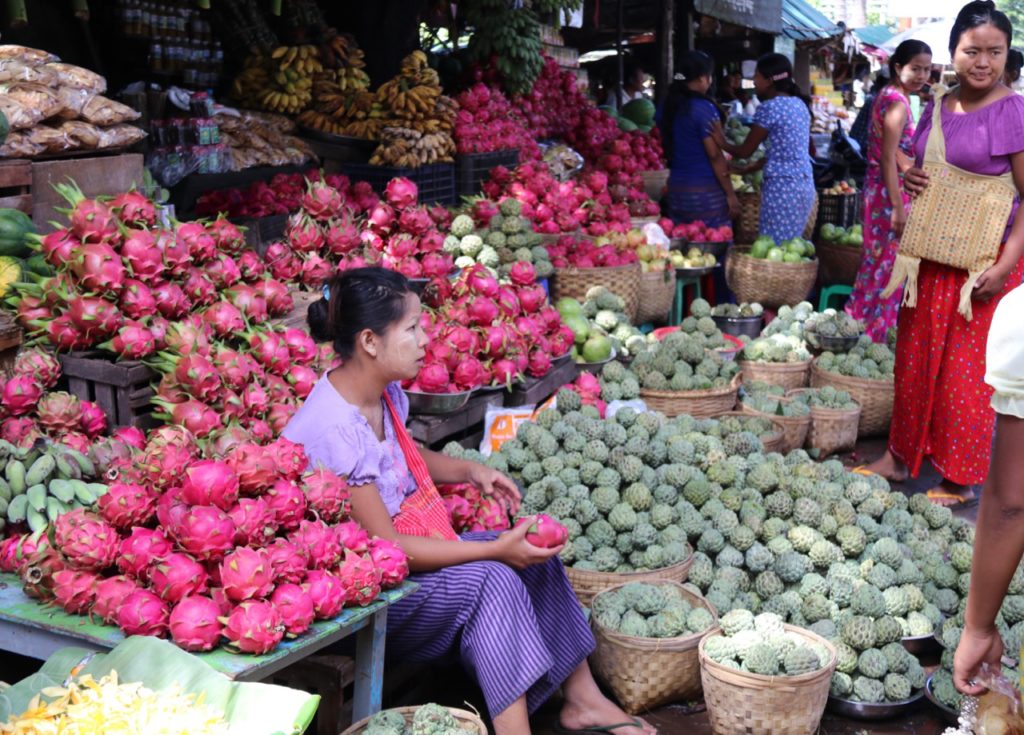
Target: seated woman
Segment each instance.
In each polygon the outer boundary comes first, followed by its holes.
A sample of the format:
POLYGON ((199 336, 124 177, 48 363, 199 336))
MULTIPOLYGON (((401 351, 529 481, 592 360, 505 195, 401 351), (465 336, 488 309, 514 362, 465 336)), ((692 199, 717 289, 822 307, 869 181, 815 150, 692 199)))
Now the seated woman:
POLYGON ((480 686, 497 735, 522 735, 530 733, 529 716, 561 687, 565 699, 559 720, 559 732, 649 735, 657 731, 644 721, 628 716, 597 689, 586 660, 596 644, 557 555, 562 548, 543 549, 526 542, 526 525, 504 533, 455 534, 434 483, 471 483, 517 510, 520 497, 513 481, 493 469, 414 446, 404 427, 409 407, 398 381, 414 378, 420 369, 428 340, 420 325, 421 303, 402 275, 379 268, 362 268, 342 273, 325 283, 323 299, 309 306, 309 326, 316 339, 331 342, 344 364, 323 376, 284 431, 284 436, 303 445, 312 465, 320 464, 349 479, 353 518, 372 534, 399 542, 407 554, 419 591, 389 608, 387 650, 389 660, 407 662, 459 661, 480 686))

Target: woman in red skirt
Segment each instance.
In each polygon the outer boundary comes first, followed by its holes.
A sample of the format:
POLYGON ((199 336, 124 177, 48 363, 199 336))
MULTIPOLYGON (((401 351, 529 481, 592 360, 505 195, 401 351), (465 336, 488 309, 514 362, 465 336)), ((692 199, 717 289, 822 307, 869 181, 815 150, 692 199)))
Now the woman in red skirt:
MULTIPOLYGON (((975 500, 973 486, 984 482, 989 466, 995 415, 990 406, 992 390, 984 382, 986 341, 993 312, 1002 296, 1021 283, 1024 251, 1024 218, 1015 218, 1015 204, 997 263, 982 274, 975 287, 970 322, 958 313, 960 291, 968 278, 965 271, 922 259, 920 266, 917 308, 902 307, 899 317, 895 375, 895 405, 887 453, 868 468, 896 482, 917 475, 927 457, 943 478, 928 494, 936 504, 955 505, 975 500)), ((944 97, 940 123, 947 143, 947 163, 974 173, 997 176, 1011 171, 1018 191, 1024 191, 1024 100, 1001 83, 1012 32, 1008 19, 989 2, 971 2, 960 11, 951 33, 950 48, 959 86, 944 97)), ((927 186, 928 175, 920 168, 931 126, 931 105, 922 116, 915 138, 916 167, 906 172, 905 183, 912 195, 927 186)))

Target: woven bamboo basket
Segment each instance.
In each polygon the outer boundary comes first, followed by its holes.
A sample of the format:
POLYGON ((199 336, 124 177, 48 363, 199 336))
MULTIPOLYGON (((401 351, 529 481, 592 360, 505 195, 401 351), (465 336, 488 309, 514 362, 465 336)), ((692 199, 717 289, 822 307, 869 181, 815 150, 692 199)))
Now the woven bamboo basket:
POLYGON ((788 391, 808 386, 811 359, 805 361, 780 363, 740 360, 738 362, 744 376, 744 380, 750 382, 761 382, 782 387, 788 391))
MULTIPOLYGON (((807 448, 820 450, 822 458, 830 454, 853 449, 856 444, 861 410, 859 404, 853 409, 835 409, 811 406, 811 424, 805 444, 807 448)), ((787 393, 787 396, 795 396, 807 391, 809 389, 800 389, 787 393)))
MULTIPOLYGON (((744 414, 768 418, 783 427, 784 438, 780 452, 786 453, 803 447, 810 429, 811 421, 811 416, 797 417, 790 417, 768 414, 754 409, 741 402, 740 409, 744 414)), ((792 399, 781 397, 779 402, 787 402, 792 399)))
POLYGON ((649 322, 661 323, 666 322, 674 300, 676 287, 676 276, 674 268, 670 268, 665 271, 651 271, 641 274, 638 295, 638 305, 636 323, 641 324, 649 322))
POLYGON ((751 243, 758 237, 760 229, 759 221, 761 204, 761 192, 748 192, 737 194, 740 206, 739 216, 734 221, 734 238, 735 242, 751 243))
MULTIPOLYGON (((673 638, 644 638, 625 635, 602 625, 592 616, 592 625, 596 641, 596 649, 589 659, 596 678, 606 686, 627 713, 636 714, 668 703, 698 699, 701 694, 700 662, 697 649, 704 632, 673 638)), ((659 581, 656 585, 676 587, 692 607, 704 607, 717 619, 715 608, 701 596, 686 589, 679 582, 659 581)), ((597 595, 607 594, 615 587, 597 595)))
POLYGON ((669 581, 682 583, 686 581, 693 559, 692 549, 688 547, 689 555, 684 561, 665 568, 643 572, 621 573, 590 571, 566 567, 566 574, 580 603, 588 608, 597 594, 609 588, 632 582, 646 582, 669 581))
POLYGON ((895 389, 893 379, 876 380, 851 377, 825 371, 818 368, 815 360, 811 367, 810 387, 832 386, 837 389, 847 391, 860 406, 861 410, 858 426, 858 437, 874 436, 888 433, 893 411, 895 389))
MULTIPOLYGON (((760 437, 763 445, 765 454, 776 452, 783 453, 785 446, 785 431, 782 425, 775 420, 776 417, 768 417, 762 414, 759 418, 768 418, 774 429, 771 435, 760 437)), ((744 411, 729 411, 717 417, 720 420, 730 416, 737 416, 746 418, 750 418, 752 414, 744 411)))
POLYGON ((735 294, 738 301, 752 303, 757 302, 769 308, 796 304, 806 299, 813 288, 817 277, 818 260, 796 263, 785 263, 756 258, 749 255, 749 246, 734 245, 728 252, 725 268, 725 273, 728 286, 735 294))
POLYGON ((669 176, 669 169, 665 169, 650 171, 641 171, 640 173, 647 195, 656 202, 660 200, 665 192, 669 176))
MULTIPOLYGON (((449 711, 459 724, 459 731, 469 734, 488 735, 487 727, 481 718, 472 712, 456 708, 448 707, 449 711)), ((343 731, 340 735, 359 735, 365 732, 371 717, 367 717, 355 723, 343 731)), ((401 713, 406 720, 406 724, 411 726, 417 706, 396 707, 392 710, 401 713)))
POLYGON ((741 378, 738 374, 729 386, 707 390, 687 391, 653 390, 641 389, 640 397, 651 411, 659 411, 670 417, 687 414, 697 418, 714 418, 735 408, 741 378))
POLYGON ((820 200, 818 195, 816 193, 811 212, 802 234, 803 239, 807 240, 811 240, 814 234, 819 206, 820 200))
POLYGON ((705 646, 710 637, 721 634, 719 629, 711 631, 702 638, 698 649, 704 695, 712 731, 716 735, 811 735, 817 732, 827 702, 830 684, 837 660, 836 648, 828 641, 807 630, 785 624, 786 631, 803 636, 825 647, 832 655, 828 665, 816 671, 798 676, 765 676, 748 673, 716 663, 705 654, 705 646))
POLYGON ((863 255, 863 249, 824 242, 818 242, 816 246, 817 256, 819 260, 822 282, 827 285, 854 285, 863 255))
POLYGON ((641 272, 639 262, 622 266, 601 268, 557 268, 550 281, 551 287, 551 301, 556 302, 559 298, 569 297, 574 298, 581 302, 585 300, 587 291, 596 286, 604 286, 624 300, 626 305, 625 311, 631 322, 635 323, 639 304, 639 291, 641 272))

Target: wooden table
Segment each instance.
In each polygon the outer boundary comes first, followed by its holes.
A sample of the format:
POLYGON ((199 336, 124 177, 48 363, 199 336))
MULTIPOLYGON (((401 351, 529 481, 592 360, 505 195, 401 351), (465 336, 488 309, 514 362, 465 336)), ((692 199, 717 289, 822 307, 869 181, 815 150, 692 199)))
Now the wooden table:
MULTIPOLYGON (((334 620, 316 622, 307 633, 293 640, 285 639, 273 652, 260 656, 232 654, 222 647, 207 653, 196 654, 212 667, 235 681, 261 681, 276 672, 328 646, 356 634, 356 647, 353 710, 354 721, 370 716, 381 709, 387 613, 388 605, 404 598, 419 589, 416 583, 408 581, 398 588, 383 592, 376 601, 364 608, 347 608, 334 620)), ((126 638, 117 627, 92 622, 89 618, 66 613, 58 607, 43 605, 23 593, 18 576, 11 574, 0 574, 0 649, 43 661, 58 650, 70 646, 102 651, 111 649, 126 638)))

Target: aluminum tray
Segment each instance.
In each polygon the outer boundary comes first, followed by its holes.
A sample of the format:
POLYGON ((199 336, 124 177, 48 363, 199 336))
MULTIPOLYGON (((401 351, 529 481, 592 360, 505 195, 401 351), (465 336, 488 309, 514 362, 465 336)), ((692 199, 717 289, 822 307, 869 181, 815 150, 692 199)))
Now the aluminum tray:
POLYGON ((827 708, 830 712, 855 719, 866 720, 881 720, 901 717, 909 713, 917 707, 925 696, 923 688, 906 700, 899 702, 869 703, 843 699, 830 695, 828 699, 827 708))
POLYGON ((411 414, 443 414, 452 412, 462 408, 468 401, 473 391, 450 394, 436 394, 407 391, 405 393, 409 401, 409 410, 411 414))
POLYGON ((943 718, 950 724, 955 725, 958 723, 959 713, 953 709, 940 702, 934 695, 932 688, 933 675, 929 675, 926 681, 924 692, 926 699, 940 711, 943 718))

